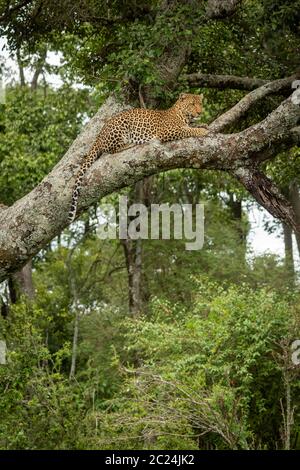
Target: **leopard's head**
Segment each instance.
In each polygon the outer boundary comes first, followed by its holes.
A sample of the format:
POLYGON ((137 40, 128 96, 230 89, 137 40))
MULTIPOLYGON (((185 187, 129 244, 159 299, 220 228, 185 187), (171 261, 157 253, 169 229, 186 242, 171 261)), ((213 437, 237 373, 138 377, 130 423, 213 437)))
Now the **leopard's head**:
POLYGON ((202 111, 202 106, 203 94, 199 95, 187 93, 181 93, 175 105, 175 106, 180 112, 186 116, 187 120, 192 120, 196 118, 202 111))

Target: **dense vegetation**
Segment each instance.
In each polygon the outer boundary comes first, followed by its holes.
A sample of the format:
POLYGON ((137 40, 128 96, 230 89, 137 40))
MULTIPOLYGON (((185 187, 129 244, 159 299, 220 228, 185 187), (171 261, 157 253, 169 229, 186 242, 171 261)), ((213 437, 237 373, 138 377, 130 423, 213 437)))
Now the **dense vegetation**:
MULTIPOLYGON (((229 174, 214 171, 174 170, 148 179, 139 185, 108 196, 46 246, 23 271, 13 274, 0 287, 0 339, 7 343, 7 363, 0 365, 0 449, 300 449, 300 368, 291 359, 293 342, 300 338, 300 288, 295 254, 300 252, 300 238, 287 226, 274 219, 265 223, 265 230, 279 233, 285 245, 285 256, 253 253, 249 245, 250 222, 248 214, 255 202, 229 174), (101 240, 96 232, 105 202, 117 206, 120 193, 127 195, 130 202, 157 203, 205 203, 205 242, 202 251, 185 251, 185 240, 101 240)), ((32 2, 0 1, 0 29, 7 42, 4 60, 10 53, 18 69, 18 77, 8 78, 10 71, 4 63, 0 71, 7 81, 5 102, 0 105, 0 204, 11 205, 35 187, 60 159, 86 122, 112 92, 132 105, 168 106, 182 90, 205 93, 204 121, 209 122, 240 99, 246 92, 242 90, 193 86, 186 77, 193 72, 255 77, 271 81, 290 75, 299 69, 299 2, 272 0, 245 0, 233 12, 214 10, 219 2, 191 1, 68 1, 37 0, 32 2), (49 63, 53 52, 61 54, 61 66, 54 66, 49 63), (58 75, 62 84, 55 88, 48 81, 58 75)), ((265 169, 292 203, 299 197, 299 147, 295 146, 265 164, 265 169)), ((234 132, 252 125, 277 106, 283 96, 272 95, 256 105, 230 132, 234 132)))

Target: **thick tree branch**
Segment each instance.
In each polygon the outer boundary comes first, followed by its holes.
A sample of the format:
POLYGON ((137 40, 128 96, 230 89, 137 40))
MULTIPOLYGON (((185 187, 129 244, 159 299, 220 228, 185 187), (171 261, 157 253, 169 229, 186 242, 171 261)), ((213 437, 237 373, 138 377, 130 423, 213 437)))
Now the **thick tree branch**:
POLYGON ((298 233, 300 233, 300 225, 296 219, 296 217, 291 205, 283 195, 279 192, 278 188, 274 185, 270 179, 257 169, 245 168, 239 168, 233 172, 233 173, 259 204, 265 208, 271 214, 276 218, 279 218, 282 222, 291 227, 298 233))
MULTIPOLYGON (((237 174, 240 168, 252 169, 255 164, 253 157, 284 137, 292 129, 296 127, 300 117, 300 107, 297 100, 300 95, 300 90, 296 90, 291 97, 287 99, 263 121, 239 133, 227 135, 221 134, 212 134, 198 140, 194 138, 171 142, 163 145, 155 141, 145 145, 137 146, 114 155, 103 155, 94 165, 86 176, 80 199, 79 212, 86 210, 90 205, 102 197, 153 174, 175 168, 201 168, 225 170, 237 174)), ((67 225, 67 218, 74 181, 78 166, 94 141, 105 120, 121 108, 111 97, 93 118, 62 159, 51 172, 33 191, 9 208, 0 212, 0 280, 4 279, 10 272, 17 270, 23 265, 67 225)))
POLYGON ((252 156, 254 162, 260 163, 271 158, 275 155, 285 151, 289 149, 294 146, 300 145, 300 126, 299 126, 291 129, 291 130, 286 132, 285 136, 280 136, 278 142, 275 141, 260 152, 258 152, 252 156))
POLYGON ((299 74, 295 74, 290 77, 273 81, 266 84, 256 89, 247 95, 242 99, 232 108, 228 111, 223 114, 218 118, 210 125, 210 129, 215 132, 219 132, 223 131, 226 127, 232 124, 242 117, 250 108, 254 104, 258 101, 267 96, 271 94, 277 93, 286 89, 290 89, 292 92, 292 83, 297 79, 299 79, 299 74))
POLYGON ((247 91, 251 91, 257 88, 267 84, 271 82, 270 80, 265 80, 256 78, 244 77, 232 75, 219 75, 211 74, 195 73, 184 75, 181 78, 188 83, 190 87, 201 87, 223 89, 227 88, 244 90, 247 91))

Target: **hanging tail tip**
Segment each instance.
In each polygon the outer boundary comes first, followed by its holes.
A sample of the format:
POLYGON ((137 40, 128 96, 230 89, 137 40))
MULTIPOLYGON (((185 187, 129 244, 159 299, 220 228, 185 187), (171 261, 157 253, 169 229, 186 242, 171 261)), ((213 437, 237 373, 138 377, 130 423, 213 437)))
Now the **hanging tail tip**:
POLYGON ((70 211, 69 209, 68 219, 67 219, 69 224, 70 224, 75 220, 76 216, 76 211, 77 207, 73 205, 72 204, 70 211))

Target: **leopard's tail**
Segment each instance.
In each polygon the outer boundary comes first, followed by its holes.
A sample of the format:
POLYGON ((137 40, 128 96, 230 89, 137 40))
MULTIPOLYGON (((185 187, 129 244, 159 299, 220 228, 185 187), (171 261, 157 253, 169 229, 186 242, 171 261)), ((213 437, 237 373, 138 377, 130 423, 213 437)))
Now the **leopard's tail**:
POLYGON ((88 154, 81 165, 77 174, 74 186, 70 208, 68 216, 68 223, 73 222, 76 216, 78 202, 79 194, 80 190, 82 186, 82 182, 83 178, 87 171, 92 165, 101 155, 103 151, 95 146, 94 146, 88 154))

